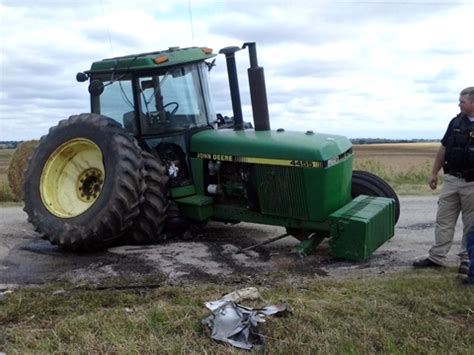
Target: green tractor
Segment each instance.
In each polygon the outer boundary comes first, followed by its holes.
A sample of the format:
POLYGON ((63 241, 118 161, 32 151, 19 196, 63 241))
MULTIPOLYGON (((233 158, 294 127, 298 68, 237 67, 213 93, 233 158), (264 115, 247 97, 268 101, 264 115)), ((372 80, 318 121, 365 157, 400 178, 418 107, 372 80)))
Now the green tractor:
POLYGON ((238 47, 227 47, 220 51, 226 58, 233 112, 232 120, 215 113, 208 83, 208 73, 214 64, 211 59, 216 56, 210 48, 171 48, 167 50, 106 59, 93 63, 90 70, 76 75, 79 82, 89 81, 91 112, 73 116, 60 122, 42 138, 30 161, 25 177, 24 190, 25 210, 36 231, 53 244, 68 250, 94 250, 120 243, 150 244, 163 241, 177 230, 201 227, 209 220, 236 223, 241 221, 286 227, 287 234, 315 245, 325 238, 330 238, 331 253, 337 257, 353 260, 363 260, 392 236, 399 213, 399 204, 396 194, 385 181, 368 172, 352 170, 353 155, 351 142, 343 136, 318 133, 287 131, 283 129, 271 130, 270 125, 263 68, 258 66, 255 43, 246 43, 250 61, 248 72, 254 123, 254 128, 243 120, 235 58, 238 47))

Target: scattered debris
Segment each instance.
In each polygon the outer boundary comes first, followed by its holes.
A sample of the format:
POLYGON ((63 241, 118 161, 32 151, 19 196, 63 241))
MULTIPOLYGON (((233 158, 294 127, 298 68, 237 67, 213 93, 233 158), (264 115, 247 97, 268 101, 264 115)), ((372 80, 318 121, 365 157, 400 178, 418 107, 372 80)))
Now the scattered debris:
POLYGON ((235 291, 234 291, 222 297, 222 300, 232 301, 235 302, 239 302, 243 300, 252 300, 259 299, 260 295, 257 288, 255 287, 249 287, 247 288, 242 289, 235 291))
POLYGON ((265 322, 264 316, 282 314, 287 311, 287 305, 272 305, 259 309, 253 309, 235 303, 233 299, 256 298, 260 297, 257 289, 253 287, 244 289, 233 292, 216 301, 205 303, 206 307, 213 313, 209 316, 201 321, 211 329, 211 336, 214 340, 228 343, 235 347, 243 349, 250 350, 257 346, 263 345, 263 339, 258 329, 259 323, 265 322))
POLYGON ((20 286, 16 284, 12 284, 0 283, 0 293, 8 290, 12 290, 20 286))
POLYGON ((61 289, 59 290, 57 290, 52 293, 52 296, 58 296, 67 294, 67 292, 65 290, 61 289))
POLYGON ((12 294, 14 292, 11 290, 8 290, 0 292, 0 299, 8 295, 8 294, 12 294))

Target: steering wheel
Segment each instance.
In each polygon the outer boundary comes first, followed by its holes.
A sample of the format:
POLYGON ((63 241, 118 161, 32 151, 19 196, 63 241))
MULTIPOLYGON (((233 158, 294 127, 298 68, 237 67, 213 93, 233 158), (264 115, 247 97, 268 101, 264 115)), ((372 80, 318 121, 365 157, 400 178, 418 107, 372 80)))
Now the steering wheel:
POLYGON ((168 107, 172 105, 176 105, 175 106, 171 111, 170 113, 169 111, 170 116, 174 116, 177 111, 179 107, 179 104, 176 102, 170 102, 166 104, 163 107, 164 110, 168 107))

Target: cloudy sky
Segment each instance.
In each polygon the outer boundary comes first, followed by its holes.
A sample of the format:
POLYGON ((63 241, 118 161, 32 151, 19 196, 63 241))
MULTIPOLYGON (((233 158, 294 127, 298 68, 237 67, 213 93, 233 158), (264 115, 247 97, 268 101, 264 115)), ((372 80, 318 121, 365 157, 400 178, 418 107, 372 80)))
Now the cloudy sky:
MULTIPOLYGON (((303 130, 341 134, 349 137, 414 138, 441 139, 448 122, 459 110, 457 104, 459 90, 474 85, 474 51, 473 36, 474 0, 315 0, 309 1, 291 0, 175 0, 171 1, 145 0, 124 1, 114 0, 0 0, 0 140, 23 140, 39 138, 60 120, 74 114, 89 111, 87 84, 75 82, 75 73, 88 69, 93 61, 113 56, 165 49, 171 46, 208 46, 216 51, 225 46, 239 46, 248 41, 256 41, 260 64, 265 69, 272 129, 303 130)), ((224 56, 217 56, 216 67, 210 72, 216 112, 231 115, 231 110, 224 56)), ((252 120, 246 73, 248 54, 242 51, 237 54, 244 115, 244 120, 252 120)))

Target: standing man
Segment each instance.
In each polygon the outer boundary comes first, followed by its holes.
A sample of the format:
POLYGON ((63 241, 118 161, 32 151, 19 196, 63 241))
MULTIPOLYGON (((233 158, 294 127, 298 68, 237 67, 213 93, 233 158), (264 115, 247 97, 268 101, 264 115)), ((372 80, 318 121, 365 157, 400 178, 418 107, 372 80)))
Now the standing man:
POLYGON ((452 119, 443 138, 432 168, 432 175, 429 181, 429 186, 435 191, 438 180, 437 175, 442 167, 445 174, 443 187, 439 197, 435 231, 435 242, 429 252, 429 257, 414 262, 413 266, 418 268, 429 267, 440 267, 445 266, 445 259, 451 247, 453 241, 455 226, 461 211, 464 229, 460 255, 461 262, 459 272, 467 274, 469 267, 469 261, 466 248, 466 236, 472 221, 474 221, 474 87, 469 87, 461 91, 459 101, 461 113, 452 119))

